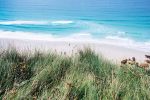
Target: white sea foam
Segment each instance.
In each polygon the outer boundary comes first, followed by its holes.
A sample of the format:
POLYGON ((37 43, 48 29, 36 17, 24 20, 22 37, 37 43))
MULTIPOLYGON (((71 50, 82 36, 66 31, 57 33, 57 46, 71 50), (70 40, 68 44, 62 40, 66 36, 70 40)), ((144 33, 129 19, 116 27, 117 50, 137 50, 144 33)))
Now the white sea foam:
POLYGON ((45 25, 49 24, 56 25, 66 24, 70 24, 74 22, 70 20, 61 20, 47 21, 37 21, 23 20, 15 20, 13 21, 0 21, 0 25, 45 25))
POLYGON ((53 21, 50 23, 58 25, 61 24, 70 24, 74 22, 70 20, 56 20, 58 21, 53 21))
POLYGON ((18 20, 14 21, 0 21, 0 24, 3 25, 24 25, 26 24, 31 25, 29 24, 33 25, 31 24, 39 25, 48 24, 48 22, 46 21, 29 21, 21 20, 18 20))
POLYGON ((145 42, 140 42, 132 40, 134 39, 128 38, 124 38, 117 36, 106 36, 108 37, 104 37, 106 38, 101 41, 101 42, 110 44, 115 45, 126 47, 130 48, 137 49, 144 51, 148 51, 149 53, 150 49, 150 41, 148 42, 149 41, 145 42))
POLYGON ((53 38, 53 36, 48 34, 49 35, 46 34, 42 34, 41 36, 40 32, 38 35, 37 33, 25 32, 18 31, 14 32, 10 31, 6 31, 0 30, 0 38, 4 38, 15 39, 23 39, 36 40, 49 40, 53 38))
POLYGON ((60 37, 53 35, 49 34, 37 33, 28 32, 16 31, 15 32, 11 31, 6 31, 0 30, 0 38, 16 39, 23 39, 34 40, 38 40, 53 41, 69 41, 67 40, 72 41, 88 41, 89 39, 92 40, 91 34, 89 33, 75 33, 69 36, 62 37, 58 36, 60 37))

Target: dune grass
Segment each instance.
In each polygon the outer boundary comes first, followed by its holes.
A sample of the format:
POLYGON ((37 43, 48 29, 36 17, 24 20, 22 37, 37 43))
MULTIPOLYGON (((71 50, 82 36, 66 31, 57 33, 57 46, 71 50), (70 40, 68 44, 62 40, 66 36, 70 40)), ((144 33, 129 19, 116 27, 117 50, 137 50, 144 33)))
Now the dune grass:
POLYGON ((0 52, 0 99, 9 100, 37 100, 35 99, 42 100, 79 100, 146 100, 150 99, 150 77, 147 71, 143 69, 136 66, 128 66, 120 67, 117 65, 111 63, 102 57, 93 52, 92 50, 88 48, 84 50, 79 50, 77 54, 71 56, 61 55, 54 53, 49 53, 43 54, 45 53, 36 52, 33 54, 25 53, 21 53, 23 54, 18 53, 16 49, 10 49, 0 52))

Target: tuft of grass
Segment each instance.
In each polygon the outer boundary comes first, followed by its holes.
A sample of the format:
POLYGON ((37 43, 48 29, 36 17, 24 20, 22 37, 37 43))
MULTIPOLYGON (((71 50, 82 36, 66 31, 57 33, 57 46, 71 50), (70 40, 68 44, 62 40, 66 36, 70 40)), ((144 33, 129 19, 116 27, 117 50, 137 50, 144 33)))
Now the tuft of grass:
POLYGON ((106 100, 133 100, 149 100, 150 98, 149 93, 150 95, 150 79, 149 72, 135 66, 129 66, 117 67, 119 66, 108 61, 101 56, 97 54, 89 48, 85 48, 84 50, 79 50, 77 55, 68 56, 64 55, 60 55, 55 53, 42 53, 38 51, 34 52, 34 54, 24 53, 20 53, 14 48, 3 51, 0 51, 0 99, 13 99, 18 100, 23 99, 48 100, 46 99, 53 100, 101 100, 99 99, 106 100))

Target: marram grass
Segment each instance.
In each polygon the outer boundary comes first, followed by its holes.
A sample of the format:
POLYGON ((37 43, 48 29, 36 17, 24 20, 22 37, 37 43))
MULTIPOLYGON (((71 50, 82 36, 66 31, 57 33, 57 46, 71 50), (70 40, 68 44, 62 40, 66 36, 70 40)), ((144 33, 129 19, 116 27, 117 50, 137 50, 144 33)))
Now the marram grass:
POLYGON ((128 66, 120 67, 117 65, 113 64, 106 60, 102 57, 94 53, 91 49, 79 50, 76 55, 69 56, 61 55, 54 53, 49 53, 43 54, 45 53, 36 52, 32 55, 27 53, 19 53, 14 49, 8 49, 0 52, 0 99, 7 100, 150 100, 150 77, 148 72, 143 69, 139 68, 135 66, 128 66))

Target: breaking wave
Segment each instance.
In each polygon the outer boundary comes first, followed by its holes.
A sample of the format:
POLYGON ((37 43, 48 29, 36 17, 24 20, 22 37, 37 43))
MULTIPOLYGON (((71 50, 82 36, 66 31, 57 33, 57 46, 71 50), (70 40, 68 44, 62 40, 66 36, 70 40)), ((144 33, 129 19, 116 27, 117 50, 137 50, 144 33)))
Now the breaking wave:
POLYGON ((15 21, 0 21, 0 25, 43 25, 52 24, 57 25, 66 24, 70 24, 74 22, 70 20, 63 20, 49 21, 35 21, 21 20, 17 20, 15 21))
POLYGON ((56 21, 53 21, 50 23, 55 24, 72 24, 73 22, 74 21, 66 20, 60 20, 56 21))

